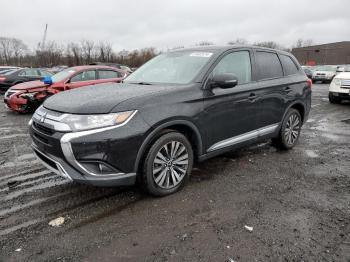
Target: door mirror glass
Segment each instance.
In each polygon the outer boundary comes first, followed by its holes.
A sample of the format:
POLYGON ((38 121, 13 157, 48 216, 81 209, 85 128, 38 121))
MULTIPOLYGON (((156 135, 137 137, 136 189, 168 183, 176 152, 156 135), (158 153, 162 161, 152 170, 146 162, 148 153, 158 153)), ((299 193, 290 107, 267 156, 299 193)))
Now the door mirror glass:
POLYGON ((231 88, 235 87, 238 83, 238 78, 232 74, 228 73, 224 73, 222 74, 216 74, 212 77, 211 82, 211 88, 222 88, 224 89, 231 88))

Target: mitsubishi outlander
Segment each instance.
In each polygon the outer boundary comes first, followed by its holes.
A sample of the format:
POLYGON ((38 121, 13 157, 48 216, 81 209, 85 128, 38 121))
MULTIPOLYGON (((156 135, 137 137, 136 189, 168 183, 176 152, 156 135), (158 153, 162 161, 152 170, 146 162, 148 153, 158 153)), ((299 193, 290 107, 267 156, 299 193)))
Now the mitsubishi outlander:
POLYGON ((132 185, 138 182, 151 194, 161 196, 171 194, 182 188, 190 174, 194 161, 201 161, 223 153, 261 140, 272 139, 274 144, 285 149, 291 149, 297 143, 303 124, 306 120, 310 110, 311 100, 311 83, 295 58, 289 53, 266 48, 246 46, 236 46, 222 47, 209 46, 178 50, 158 55, 129 76, 121 83, 108 83, 89 86, 60 93, 49 98, 36 111, 29 124, 33 150, 42 163, 55 172, 77 182, 98 186, 117 186, 132 185))

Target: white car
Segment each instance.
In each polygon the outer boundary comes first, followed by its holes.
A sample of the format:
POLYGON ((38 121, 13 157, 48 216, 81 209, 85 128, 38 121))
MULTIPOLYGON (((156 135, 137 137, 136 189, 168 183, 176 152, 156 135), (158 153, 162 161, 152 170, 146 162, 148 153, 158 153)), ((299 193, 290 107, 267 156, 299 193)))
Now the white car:
POLYGON ((350 100, 350 72, 344 72, 337 74, 334 78, 329 87, 329 99, 330 103, 340 103, 342 99, 343 100, 350 100))
POLYGON ((325 65, 327 66, 320 66, 315 69, 317 70, 314 70, 312 77, 313 82, 319 81, 324 82, 331 82, 335 76, 336 75, 337 67, 335 66, 329 66, 325 65))

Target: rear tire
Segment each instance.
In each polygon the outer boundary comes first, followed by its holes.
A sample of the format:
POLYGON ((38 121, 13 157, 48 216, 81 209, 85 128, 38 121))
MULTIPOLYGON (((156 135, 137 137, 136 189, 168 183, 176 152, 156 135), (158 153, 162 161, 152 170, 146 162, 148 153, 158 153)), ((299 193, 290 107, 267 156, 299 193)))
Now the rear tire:
POLYGON ((329 93, 329 102, 333 104, 338 104, 342 101, 337 97, 336 97, 331 93, 329 93))
POLYGON ((302 124, 302 119, 300 114, 298 110, 291 108, 287 113, 283 120, 281 128, 278 137, 272 139, 274 145, 279 148, 283 149, 288 150, 294 147, 296 144, 299 138, 302 124))
POLYGON ((187 181, 192 169, 193 163, 193 150, 191 145, 187 138, 182 134, 175 131, 172 131, 159 137, 152 145, 147 154, 143 165, 142 180, 144 189, 150 194, 157 196, 165 196, 179 191, 187 181))

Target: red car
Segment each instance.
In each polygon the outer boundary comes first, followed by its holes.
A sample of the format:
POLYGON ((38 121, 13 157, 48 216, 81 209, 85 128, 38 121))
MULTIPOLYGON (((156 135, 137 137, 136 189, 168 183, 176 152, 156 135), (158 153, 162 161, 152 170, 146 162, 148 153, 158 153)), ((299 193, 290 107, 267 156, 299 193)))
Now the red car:
POLYGON ((34 110, 48 97, 59 92, 85 86, 109 82, 121 82, 127 75, 126 71, 107 66, 78 66, 74 67, 68 68, 50 77, 46 77, 40 81, 34 81, 18 84, 10 88, 5 94, 4 101, 7 107, 13 111, 22 113, 26 113, 34 110))

